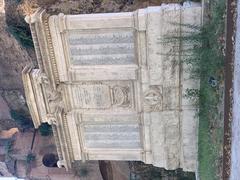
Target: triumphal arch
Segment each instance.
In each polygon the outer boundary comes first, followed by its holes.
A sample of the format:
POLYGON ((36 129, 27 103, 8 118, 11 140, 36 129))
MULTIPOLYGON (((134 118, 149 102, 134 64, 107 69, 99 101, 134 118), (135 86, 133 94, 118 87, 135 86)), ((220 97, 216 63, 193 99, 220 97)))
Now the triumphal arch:
POLYGON ((201 8, 199 4, 188 5, 171 4, 157 7, 150 7, 133 12, 100 14, 74 15, 48 15, 44 9, 39 9, 26 19, 30 26, 34 43, 38 64, 34 66, 29 64, 23 71, 23 79, 27 101, 35 127, 38 128, 41 123, 46 122, 52 125, 59 158, 58 165, 67 168, 71 168, 71 163, 77 160, 113 160, 140 161, 169 169, 182 168, 187 171, 195 171, 197 159, 197 134, 198 120, 195 116, 196 109, 193 105, 184 95, 186 88, 198 88, 198 82, 190 79, 186 66, 182 60, 182 49, 185 43, 178 40, 167 42, 163 41, 167 37, 181 37, 185 27, 180 24, 188 24, 201 25, 201 8))

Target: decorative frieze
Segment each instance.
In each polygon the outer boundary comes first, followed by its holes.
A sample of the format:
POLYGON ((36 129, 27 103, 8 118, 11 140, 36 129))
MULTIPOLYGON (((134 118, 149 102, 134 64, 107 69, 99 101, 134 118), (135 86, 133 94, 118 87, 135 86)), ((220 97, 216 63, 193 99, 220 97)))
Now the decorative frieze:
POLYGON ((58 70, 57 68, 55 56, 55 52, 54 52, 52 39, 50 31, 49 22, 49 16, 51 15, 45 14, 43 16, 42 22, 43 20, 43 25, 46 37, 49 53, 50 58, 49 59, 49 64, 53 65, 52 66, 52 70, 55 78, 56 84, 59 84, 60 83, 58 70))

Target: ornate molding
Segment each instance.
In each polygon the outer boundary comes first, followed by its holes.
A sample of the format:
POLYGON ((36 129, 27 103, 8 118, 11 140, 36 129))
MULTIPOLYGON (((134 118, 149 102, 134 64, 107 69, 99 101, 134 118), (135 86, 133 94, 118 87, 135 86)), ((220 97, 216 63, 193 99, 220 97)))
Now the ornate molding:
POLYGON ((54 113, 56 112, 58 108, 62 108, 64 107, 63 102, 63 100, 61 92, 61 85, 58 85, 56 90, 53 88, 51 84, 49 79, 45 73, 41 73, 38 78, 38 84, 39 82, 42 86, 45 93, 46 102, 48 103, 49 111, 49 113, 54 113))
POLYGON ((57 131, 56 127, 57 129, 56 125, 52 125, 53 134, 55 142, 58 155, 58 157, 61 161, 63 158, 62 151, 61 150, 61 146, 58 138, 57 131))
POLYGON ((73 149, 72 147, 72 143, 71 141, 69 128, 67 124, 67 116, 65 112, 63 115, 63 127, 66 131, 66 141, 68 150, 70 154, 69 155, 70 157, 70 161, 72 161, 74 157, 73 149))
POLYGON ((56 83, 57 84, 61 83, 60 82, 56 61, 55 54, 53 46, 52 38, 51 36, 49 24, 49 19, 50 15, 48 14, 44 14, 42 18, 43 20, 44 32, 45 30, 47 45, 48 45, 49 57, 48 61, 49 61, 48 63, 52 65, 53 72, 56 83))
POLYGON ((37 60, 37 64, 40 69, 43 69, 43 63, 42 56, 39 43, 37 35, 36 28, 34 24, 29 24, 30 28, 33 41, 35 51, 37 60))
POLYGON ((46 117, 46 122, 50 125, 56 125, 57 127, 57 120, 55 115, 51 114, 47 114, 46 117))

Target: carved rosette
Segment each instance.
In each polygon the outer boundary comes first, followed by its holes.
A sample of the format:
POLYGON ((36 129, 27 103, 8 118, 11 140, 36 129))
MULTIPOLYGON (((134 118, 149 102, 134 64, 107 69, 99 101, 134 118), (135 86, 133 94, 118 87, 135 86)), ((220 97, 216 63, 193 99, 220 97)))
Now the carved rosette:
POLYGON ((117 106, 118 107, 129 108, 131 105, 130 87, 128 86, 123 86, 125 87, 119 86, 114 86, 112 90, 113 94, 113 105, 117 106))
POLYGON ((144 97, 144 107, 145 111, 150 112, 158 111, 162 111, 162 87, 160 86, 151 86, 146 92, 145 90, 144 97))

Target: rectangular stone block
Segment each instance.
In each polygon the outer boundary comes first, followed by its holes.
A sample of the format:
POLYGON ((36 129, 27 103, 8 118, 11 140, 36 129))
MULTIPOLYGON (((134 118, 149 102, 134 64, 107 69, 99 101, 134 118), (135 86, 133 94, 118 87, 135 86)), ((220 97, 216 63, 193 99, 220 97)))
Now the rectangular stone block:
POLYGON ((73 98, 72 96, 73 102, 73 107, 76 108, 95 108, 99 109, 104 108, 108 108, 111 106, 110 91, 110 87, 106 85, 95 84, 93 85, 76 85, 72 86, 72 92, 73 98))
POLYGON ((71 65, 75 66, 94 65, 119 65, 134 64, 136 61, 135 56, 135 52, 134 41, 135 39, 133 30, 104 31, 99 30, 97 31, 72 31, 68 32, 68 40, 70 52, 70 57, 71 65))
POLYGON ((87 15, 69 15, 65 17, 66 19, 66 28, 70 30, 71 30, 78 29, 76 30, 83 29, 107 29, 116 28, 114 29, 121 28, 130 28, 134 27, 133 14, 134 13, 131 12, 127 13, 105 13, 91 14, 91 16, 87 15))
POLYGON ((120 124, 110 123, 108 124, 85 124, 84 127, 84 134, 85 144, 86 148, 104 148, 109 149, 107 148, 114 149, 137 149, 141 148, 140 136, 139 132, 139 128, 138 124, 120 124))
POLYGON ((136 80, 137 78, 137 72, 136 74, 137 66, 135 65, 121 65, 117 66, 111 65, 106 66, 108 67, 103 66, 85 67, 84 66, 81 68, 71 68, 68 73, 70 81, 74 82, 79 81, 88 81, 115 80, 136 80))
POLYGON ((119 113, 112 114, 114 113, 106 114, 105 113, 99 114, 86 114, 88 113, 82 114, 82 119, 84 122, 93 123, 100 123, 104 122, 109 123, 124 123, 128 124, 130 122, 139 122, 140 117, 139 116, 138 114, 130 112, 129 113, 125 112, 123 114, 119 115, 119 113))

